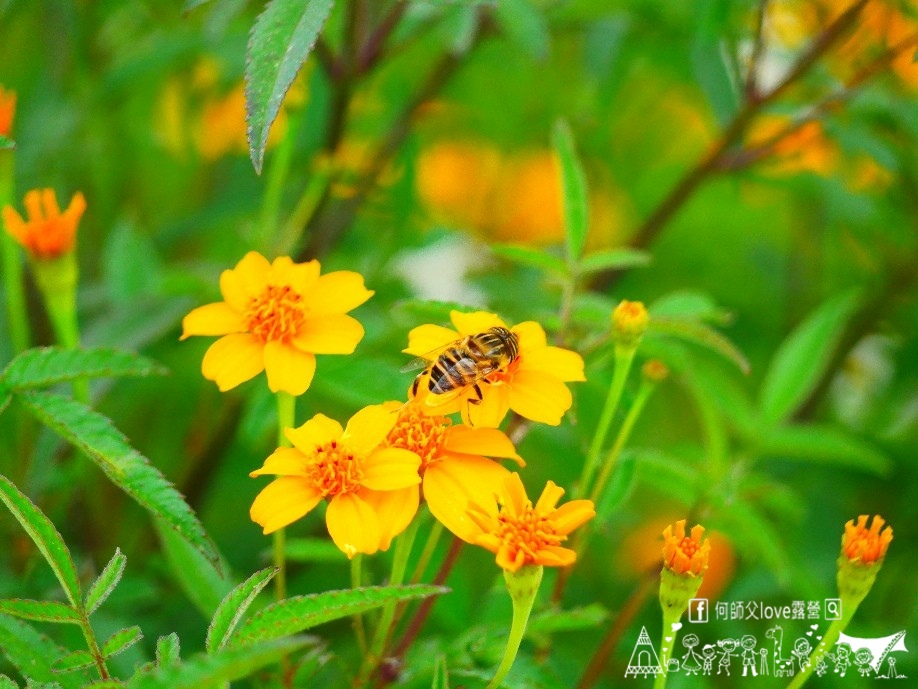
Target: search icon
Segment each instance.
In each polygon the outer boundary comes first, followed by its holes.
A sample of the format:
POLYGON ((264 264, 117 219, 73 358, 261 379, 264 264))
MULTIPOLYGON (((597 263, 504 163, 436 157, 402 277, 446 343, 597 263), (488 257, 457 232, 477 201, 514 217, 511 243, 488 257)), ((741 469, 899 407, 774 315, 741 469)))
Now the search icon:
POLYGON ((825 620, 840 620, 842 616, 842 603, 841 599, 836 598, 832 599, 825 599, 824 603, 825 607, 825 620))

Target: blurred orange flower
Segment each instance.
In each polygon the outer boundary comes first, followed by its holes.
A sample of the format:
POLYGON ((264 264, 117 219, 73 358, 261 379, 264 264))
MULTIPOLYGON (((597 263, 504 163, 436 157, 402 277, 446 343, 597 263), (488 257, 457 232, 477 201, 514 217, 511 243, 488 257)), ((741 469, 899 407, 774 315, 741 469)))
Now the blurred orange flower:
POLYGON ((792 122, 791 117, 773 116, 760 117, 752 127, 747 137, 747 146, 754 150, 760 148, 768 154, 764 161, 768 170, 777 174, 791 174, 808 171, 825 177, 837 169, 839 156, 835 145, 826 135, 821 124, 816 121, 811 121, 776 139, 792 122))
POLYGON ((854 520, 849 520, 845 526, 845 532, 842 538, 842 553, 852 564, 859 564, 870 565, 883 560, 893 536, 893 530, 889 525, 884 528, 885 520, 878 515, 874 515, 870 529, 867 528, 868 515, 859 515, 856 525, 854 520))
POLYGON ((343 429, 339 423, 320 413, 298 428, 284 431, 293 446, 278 448, 251 477, 269 474, 279 476, 258 494, 250 510, 250 516, 268 534, 286 526, 306 515, 323 499, 327 500, 326 522, 329 533, 336 545, 350 558, 359 553, 371 554, 388 548, 392 539, 407 527, 418 508, 419 458, 415 453, 399 448, 386 446, 383 442, 396 420, 396 414, 382 405, 373 405, 358 411, 343 429))
POLYGON ((664 566, 676 574, 688 574, 692 576, 701 576, 708 567, 708 560, 711 547, 708 539, 701 540, 705 529, 700 524, 693 527, 689 536, 685 535, 685 528, 686 520, 678 520, 674 525, 667 526, 663 531, 664 545, 662 550, 664 566))
POLYGON ((11 137, 14 118, 16 102, 16 93, 10 90, 6 90, 0 85, 0 136, 7 137, 11 137))
POLYGON ((565 491, 549 480, 537 503, 533 506, 517 473, 511 473, 504 481, 500 491, 486 503, 469 503, 468 515, 481 531, 472 542, 496 554, 496 563, 506 571, 515 572, 525 565, 534 565, 566 567, 576 562, 576 551, 560 546, 573 530, 595 516, 594 504, 588 500, 573 500, 558 508, 557 503, 565 491))
MULTIPOLYGON (((203 157, 209 160, 215 160, 229 154, 245 154, 248 150, 245 97, 244 85, 240 84, 223 96, 214 98, 205 104, 196 138, 197 147, 203 157)), ((283 138, 287 129, 287 116, 283 107, 269 130, 267 147, 271 148, 283 138)))
POLYGON ((362 276, 355 272, 341 270, 320 276, 320 264, 315 260, 298 265, 288 257, 278 257, 272 264, 258 252, 249 252, 233 269, 224 271, 219 279, 223 301, 196 308, 184 318, 182 340, 194 335, 222 335, 209 349, 201 362, 204 378, 215 381, 222 392, 228 390, 266 370, 269 388, 274 392, 282 391, 299 396, 310 386, 316 367, 315 354, 351 354, 365 333, 362 325, 346 313, 367 301, 375 293, 365 288, 362 276))
POLYGON ((2 216, 7 232, 27 251, 32 258, 40 260, 49 260, 57 258, 73 250, 79 222, 86 208, 86 204, 83 194, 78 192, 73 196, 67 209, 61 213, 53 188, 28 191, 24 200, 28 220, 23 220, 22 216, 11 206, 4 206, 2 216))

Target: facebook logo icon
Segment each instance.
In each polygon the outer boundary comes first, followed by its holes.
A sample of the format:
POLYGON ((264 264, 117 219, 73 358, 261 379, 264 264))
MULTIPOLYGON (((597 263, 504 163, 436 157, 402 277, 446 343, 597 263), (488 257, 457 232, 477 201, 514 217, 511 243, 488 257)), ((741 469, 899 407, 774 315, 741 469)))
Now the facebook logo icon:
POLYGON ((696 623, 704 623, 708 622, 709 616, 709 604, 707 598, 693 598, 689 600, 688 615, 689 622, 696 623))

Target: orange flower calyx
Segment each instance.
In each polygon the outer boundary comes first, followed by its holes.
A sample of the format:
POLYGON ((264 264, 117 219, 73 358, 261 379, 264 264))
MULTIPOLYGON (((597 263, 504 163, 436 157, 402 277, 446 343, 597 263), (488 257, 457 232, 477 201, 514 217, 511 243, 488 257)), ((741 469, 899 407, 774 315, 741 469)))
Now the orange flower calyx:
POLYGON ((74 195, 67 209, 61 213, 53 188, 28 191, 24 199, 27 221, 10 205, 3 208, 2 215, 6 230, 28 253, 31 258, 43 261, 53 260, 73 251, 78 224, 86 208, 86 203, 83 194, 78 192, 74 195))
POLYGON ((16 94, 14 91, 6 90, 0 85, 0 137, 11 138, 16 104, 16 94))
POLYGON ((630 349, 636 348, 647 329, 649 321, 649 316, 645 306, 642 302, 623 300, 613 311, 611 316, 612 330, 612 337, 615 344, 630 349))
POLYGON ((893 529, 888 525, 884 528, 885 520, 878 515, 874 515, 871 527, 867 528, 868 515, 860 515, 856 524, 853 519, 848 521, 845 526, 845 532, 842 538, 842 554, 853 564, 872 565, 882 561, 893 538, 893 529))
POLYGON ((668 525, 663 532, 664 544, 662 552, 663 556, 664 567, 676 574, 700 577, 708 567, 708 561, 710 550, 710 544, 707 539, 701 540, 705 530, 703 526, 697 525, 692 528, 690 535, 686 535, 685 530, 686 519, 677 521, 674 525, 668 525))
POLYGON ((588 500, 574 500, 560 507, 555 506, 565 490, 549 481, 537 503, 533 505, 526 495, 525 489, 518 474, 514 473, 507 477, 497 498, 500 508, 492 504, 485 505, 471 503, 468 508, 469 517, 481 528, 481 533, 473 542, 496 554, 496 563, 506 571, 515 572, 525 565, 558 566, 563 567, 575 563, 577 553, 560 545, 573 530, 595 516, 594 504, 588 500))

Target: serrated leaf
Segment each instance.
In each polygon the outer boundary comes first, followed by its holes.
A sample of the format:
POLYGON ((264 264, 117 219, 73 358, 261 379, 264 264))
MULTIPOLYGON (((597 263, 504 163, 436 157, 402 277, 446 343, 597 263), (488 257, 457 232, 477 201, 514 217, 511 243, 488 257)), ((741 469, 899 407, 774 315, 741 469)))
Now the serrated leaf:
POLYGON ((490 248, 494 254, 518 264, 548 271, 561 276, 568 273, 567 267, 562 260, 551 254, 541 250, 527 247, 512 245, 495 245, 490 248))
POLYGON ((6 615, 0 615, 0 650, 9 662, 21 675, 39 682, 57 682, 62 689, 80 689, 90 680, 84 673, 70 674, 59 676, 54 675, 49 668, 49 660, 61 656, 66 651, 27 623, 6 615))
POLYGON ((180 662, 180 640, 177 634, 173 632, 168 635, 162 636, 157 640, 156 649, 156 663, 158 667, 165 667, 176 664, 180 662))
POLYGON ((84 650, 76 650, 54 661, 51 665, 51 671, 58 674, 62 674, 84 669, 94 666, 96 662, 92 654, 84 650))
POLYGON ((588 254, 581 260, 578 271, 581 276, 587 276, 594 273, 610 270, 621 270, 636 267, 641 267, 651 264, 651 255, 641 250, 626 248, 602 250, 588 254))
POLYGON ((824 425, 813 424, 774 427, 766 430, 760 436, 758 454, 783 459, 806 461, 835 466, 844 466, 884 476, 890 472, 893 464, 888 457, 868 443, 842 429, 824 425))
POLYGON ((762 383, 760 399, 760 408, 763 419, 766 423, 775 423, 790 416, 806 398, 823 375, 841 338, 845 326, 860 302, 859 294, 852 290, 829 299, 808 315, 785 339, 772 359, 762 383))
POLYGON ((3 381, 13 392, 68 382, 83 378, 130 376, 136 377, 167 373, 165 368, 146 358, 132 353, 109 349, 64 349, 56 347, 44 347, 27 350, 13 359, 3 372, 3 381))
POLYGON ((283 99, 314 45, 333 7, 334 0, 271 0, 256 20, 252 30, 247 51, 245 74, 246 107, 250 153, 255 169, 260 175, 270 126, 277 117, 283 99))
POLYGON ((543 60, 548 56, 550 37, 547 23, 539 7, 529 0, 501 0, 493 5, 496 18, 500 26, 510 39, 530 55, 533 59, 543 60))
POLYGON ((56 623, 80 624, 80 616, 75 609, 63 603, 52 601, 43 601, 23 599, 0 600, 0 613, 11 615, 24 619, 56 623))
POLYGON ((35 414, 46 425, 82 451, 98 465, 114 483, 155 516, 160 519, 217 566, 219 559, 214 545, 195 514, 172 484, 142 455, 128 444, 125 437, 114 427, 109 419, 83 404, 72 399, 51 393, 30 391, 17 395, 35 414))
POLYGON ((326 563, 342 563, 341 550, 330 540, 321 538, 305 538, 287 538, 285 545, 285 552, 287 560, 291 562, 326 563))
POLYGON ((160 668, 149 674, 134 676, 127 684, 128 689, 199 689, 243 678, 264 666, 277 662, 284 657, 312 642, 310 638, 295 637, 266 642, 242 648, 225 648, 212 655, 198 654, 181 663, 160 668))
POLYGON ((81 598, 81 591, 76 569, 69 551, 60 534, 48 518, 5 476, 0 475, 0 498, 19 522, 36 545, 54 572, 72 606, 78 608, 81 598))
POLYGON ((649 332, 673 337, 702 346, 724 357, 732 362, 744 373, 748 373, 750 369, 748 361, 743 353, 728 339, 717 331, 704 324, 695 321, 666 318, 651 318, 648 327, 649 332))
POLYGON ((18 689, 18 685, 11 679, 7 675, 0 674, 0 689, 18 689))
POLYGON ((159 536, 169 567, 181 588, 205 619, 210 619, 223 598, 234 585, 227 572, 227 568, 221 557, 221 566, 219 570, 197 550, 190 545, 174 531, 156 520, 154 525, 159 536))
POLYGON ((399 602, 443 594, 450 589, 429 585, 411 585, 409 586, 369 587, 292 597, 272 604, 261 610, 248 620, 232 635, 228 647, 237 647, 265 640, 274 639, 297 633, 327 622, 381 607, 390 601, 399 602))
POLYGON ((84 606, 87 615, 91 615, 109 596, 118 584, 123 574, 126 564, 126 558, 117 547, 114 555, 91 586, 86 595, 84 606))
MULTIPOLYGON (((26 681, 25 689, 62 689, 60 682, 37 682, 28 677, 26 681)), ((83 689, 88 685, 84 685, 83 689)))
POLYGON ((143 633, 138 625, 116 631, 102 646, 102 653, 105 658, 111 657, 121 653, 143 639, 143 633))
POLYGON ((83 689, 119 689, 126 686, 124 681, 113 679, 108 679, 106 680, 98 680, 87 685, 85 685, 83 689))
POLYGON ((254 600, 279 570, 275 567, 270 567, 255 573, 244 582, 235 588, 222 600, 215 613, 207 631, 206 642, 206 650, 211 653, 225 646, 240 620, 254 600))
POLYGON ((575 149, 573 136, 569 126, 565 121, 559 120, 553 128, 552 141, 554 149, 560 163, 566 250, 568 262, 573 265, 579 262, 585 245, 588 228, 588 201, 586 179, 575 149))
POLYGON ((526 636, 535 635, 552 634, 557 632, 574 631, 599 627, 609 616, 608 610, 601 605, 595 603, 586 606, 567 610, 547 610, 532 616, 529 621, 526 628, 526 636))

